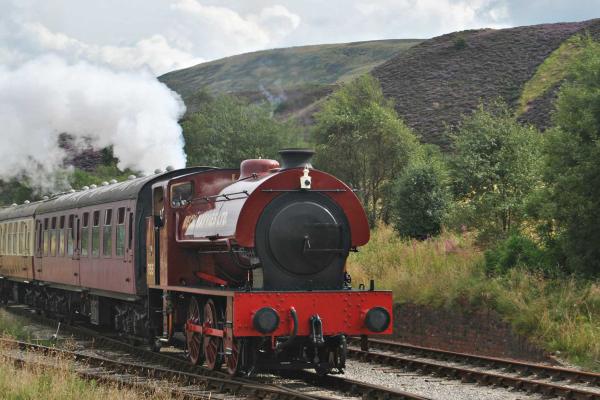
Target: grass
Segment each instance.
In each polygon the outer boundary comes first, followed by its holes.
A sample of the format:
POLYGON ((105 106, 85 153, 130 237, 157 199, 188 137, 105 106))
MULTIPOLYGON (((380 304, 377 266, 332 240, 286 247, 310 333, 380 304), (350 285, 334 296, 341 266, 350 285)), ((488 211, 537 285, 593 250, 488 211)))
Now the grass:
POLYGON ((570 67, 575 59, 580 55, 583 48, 583 38, 579 35, 575 35, 564 42, 541 63, 537 69, 533 77, 524 85, 519 102, 519 106, 516 115, 520 115, 527 111, 529 103, 542 96, 549 90, 565 78, 570 67))
MULTIPOLYGON (((17 367, 10 359, 4 358, 0 352, 0 399, 20 400, 33 399, 58 400, 69 399, 77 400, 81 399, 98 400, 109 399, 140 400, 147 399, 150 394, 153 399, 168 399, 172 397, 159 389, 155 392, 149 393, 139 390, 123 388, 117 385, 100 384, 93 380, 85 380, 79 377, 74 371, 74 364, 69 360, 53 356, 51 360, 46 359, 46 363, 41 362, 43 359, 34 359, 40 362, 28 363, 17 367)), ((29 353, 25 357, 36 357, 35 353, 29 353)), ((0 350, 11 351, 6 348, 0 350)))
MULTIPOLYGON (((31 399, 44 399, 48 400, 77 399, 101 400, 109 398, 132 400, 146 400, 150 394, 153 399, 171 399, 170 395, 158 388, 156 392, 147 393, 142 390, 132 389, 109 384, 100 384, 93 380, 87 380, 80 378, 74 370, 74 365, 72 361, 61 357, 52 357, 51 364, 33 363, 17 366, 8 359, 3 357, 1 353, 11 351, 11 348, 0 346, 0 399, 22 400, 31 399)), ((27 320, 7 313, 0 310, 0 337, 15 338, 28 341, 32 339, 27 324, 27 320)), ((35 352, 30 352, 26 357, 36 357, 35 352)), ((48 343, 41 343, 37 340, 36 343, 48 345, 48 343)))
POLYGON ((482 279, 481 270, 478 266, 483 259, 483 254, 475 249, 469 236, 462 236, 446 233, 432 240, 422 241, 401 239, 396 235, 391 227, 382 225, 372 231, 370 243, 348 259, 348 268, 355 284, 363 283, 367 285, 369 279, 375 279, 378 286, 394 291, 394 300, 401 303, 410 302, 440 306, 449 305, 457 301, 474 282, 482 279))
POLYGON ((461 235, 449 233, 422 242, 400 239, 389 226, 379 226, 373 231, 370 243, 348 259, 348 269, 353 278, 353 284, 366 283, 372 278, 378 282, 378 287, 393 290, 395 302, 408 302, 439 307, 470 309, 492 309, 497 311, 514 327, 515 331, 527 336, 534 342, 549 351, 557 353, 571 362, 591 370, 600 370, 600 285, 571 278, 552 280, 517 268, 503 276, 486 276, 482 251, 474 245, 474 237, 470 234, 461 235))
POLYGON ((0 336, 9 337, 15 338, 21 340, 30 340, 31 336, 30 332, 26 328, 26 323, 24 319, 15 316, 0 309, 0 336))

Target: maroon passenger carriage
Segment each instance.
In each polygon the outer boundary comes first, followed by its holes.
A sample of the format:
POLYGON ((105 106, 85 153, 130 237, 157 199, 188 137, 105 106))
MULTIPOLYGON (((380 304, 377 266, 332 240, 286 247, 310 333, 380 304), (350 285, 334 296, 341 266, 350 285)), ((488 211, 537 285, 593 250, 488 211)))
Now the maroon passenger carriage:
POLYGON ((0 210, 0 285, 3 295, 68 318, 78 317, 155 343, 176 342, 178 335, 184 335, 190 360, 217 370, 224 361, 230 374, 264 369, 314 368, 321 373, 344 370, 347 335, 391 334, 391 292, 366 288, 352 289, 345 265, 349 252, 368 242, 369 228, 364 211, 352 189, 331 175, 311 168, 312 151, 292 149, 282 151, 282 167, 274 160, 245 160, 239 170, 193 167, 67 193, 45 201, 0 210))

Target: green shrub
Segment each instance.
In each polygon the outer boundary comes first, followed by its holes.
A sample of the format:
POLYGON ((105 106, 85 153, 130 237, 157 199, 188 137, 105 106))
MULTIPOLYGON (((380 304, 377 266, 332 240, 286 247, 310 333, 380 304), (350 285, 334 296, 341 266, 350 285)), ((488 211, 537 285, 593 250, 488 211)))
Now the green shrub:
POLYGON ((446 174, 443 164, 430 159, 428 160, 421 160, 411 163, 406 170, 395 183, 391 205, 392 221, 395 229, 401 236, 420 239, 424 239, 440 233, 442 225, 450 200, 449 188, 446 182, 446 174))
POLYGON ((453 47, 457 50, 461 50, 467 47, 467 43, 465 37, 462 35, 458 35, 454 41, 453 47))
POLYGON ((543 252, 533 240, 520 234, 512 234, 506 239, 500 242, 493 248, 485 252, 486 269, 490 272, 505 273, 509 270, 518 266, 526 267, 528 269, 535 269, 542 268, 544 260, 544 256, 543 252))

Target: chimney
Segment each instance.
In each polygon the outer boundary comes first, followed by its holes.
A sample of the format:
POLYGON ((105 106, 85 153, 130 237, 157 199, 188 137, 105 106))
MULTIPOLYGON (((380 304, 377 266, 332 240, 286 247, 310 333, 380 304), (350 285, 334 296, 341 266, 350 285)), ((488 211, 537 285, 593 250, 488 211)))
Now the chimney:
POLYGON ((279 151, 280 156, 282 161, 281 165, 281 169, 300 168, 309 167, 307 168, 312 168, 311 161, 313 156, 315 152, 311 149, 295 148, 288 149, 284 149, 279 151))

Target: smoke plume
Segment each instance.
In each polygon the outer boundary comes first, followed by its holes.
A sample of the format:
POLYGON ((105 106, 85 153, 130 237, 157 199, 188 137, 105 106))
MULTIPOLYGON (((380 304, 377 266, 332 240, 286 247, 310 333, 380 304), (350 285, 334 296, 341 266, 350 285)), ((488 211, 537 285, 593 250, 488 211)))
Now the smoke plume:
POLYGON ((145 172, 171 165, 177 168, 185 165, 182 131, 178 121, 185 111, 185 107, 180 97, 157 80, 148 72, 119 72, 82 62, 70 64, 55 56, 44 56, 28 62, 15 69, 9 69, 0 65, 0 180, 26 176, 34 186, 45 191, 56 189, 55 177, 64 172, 63 160, 67 154, 59 145, 59 136, 66 133, 77 143, 90 145, 97 150, 111 145, 120 169, 129 168, 145 172))

